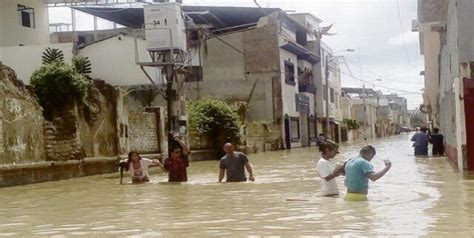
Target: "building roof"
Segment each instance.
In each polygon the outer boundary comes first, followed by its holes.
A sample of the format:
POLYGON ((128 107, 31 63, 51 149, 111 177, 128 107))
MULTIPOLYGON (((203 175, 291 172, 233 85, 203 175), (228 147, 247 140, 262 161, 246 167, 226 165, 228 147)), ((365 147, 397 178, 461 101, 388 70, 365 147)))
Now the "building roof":
POLYGON ((348 94, 357 94, 361 95, 364 94, 364 89, 366 95, 372 95, 376 96, 377 94, 378 93, 374 90, 369 88, 362 89, 364 88, 357 88, 343 87, 342 90, 343 91, 348 94))
MULTIPOLYGON (((281 9, 277 8, 262 8, 240 7, 226 7, 204 6, 183 6, 183 11, 189 15, 196 24, 212 24, 217 29, 219 29, 255 23, 263 16, 276 12, 281 12, 281 9)), ((141 28, 144 23, 144 15, 143 8, 120 8, 76 7, 75 9, 122 25, 127 27, 136 28, 141 28)))

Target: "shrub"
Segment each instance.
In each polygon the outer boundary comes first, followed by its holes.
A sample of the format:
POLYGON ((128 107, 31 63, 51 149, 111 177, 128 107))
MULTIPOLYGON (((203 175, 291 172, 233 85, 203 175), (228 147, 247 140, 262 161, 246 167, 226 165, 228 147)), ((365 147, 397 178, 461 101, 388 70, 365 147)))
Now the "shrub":
POLYGON ((355 130, 360 128, 360 127, 359 123, 355 120, 351 119, 344 119, 343 122, 347 125, 349 130, 355 130))
POLYGON ((219 153, 223 144, 227 142, 238 144, 240 139, 240 124, 237 109, 232 107, 225 102, 220 100, 209 98, 204 98, 199 100, 188 102, 188 108, 190 129, 195 132, 198 136, 205 135, 211 140, 214 147, 219 153))
POLYGON ((81 101, 86 97, 88 89, 89 81, 82 75, 76 72, 74 68, 69 65, 54 60, 51 64, 44 64, 31 75, 31 84, 34 88, 35 93, 38 97, 41 105, 44 109, 45 115, 48 119, 51 113, 62 108, 67 103, 77 99, 81 101))

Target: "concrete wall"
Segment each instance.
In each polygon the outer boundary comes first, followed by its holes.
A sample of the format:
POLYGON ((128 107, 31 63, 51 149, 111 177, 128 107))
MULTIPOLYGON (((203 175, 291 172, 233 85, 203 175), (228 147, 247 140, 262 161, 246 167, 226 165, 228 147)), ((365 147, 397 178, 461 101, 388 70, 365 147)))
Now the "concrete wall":
POLYGON ((473 42, 474 34, 474 29, 473 25, 474 19, 474 1, 470 0, 456 0, 457 4, 458 30, 458 43, 460 51, 459 52, 459 60, 461 63, 474 61, 474 40, 473 42))
POLYGON ((236 48, 237 50, 230 47, 218 39, 212 38, 202 42, 200 51, 202 60, 203 81, 186 83, 186 96, 190 99, 197 99, 205 96, 209 96, 236 101, 248 102, 249 110, 247 119, 250 121, 273 121, 275 117, 275 109, 273 89, 273 81, 279 79, 278 70, 278 56, 276 38, 277 24, 271 21, 266 26, 251 30, 224 35, 220 37, 223 41, 236 48))
MULTIPOLYGON (((99 78, 112 85, 123 86, 150 84, 152 83, 147 78, 135 61, 135 52, 134 39, 132 36, 124 35, 120 35, 88 45, 81 49, 78 54, 89 57, 93 66, 91 76, 95 78, 99 78)), ((146 50, 144 39, 138 39, 137 43, 138 45, 139 61, 144 62, 149 62, 151 61, 146 50)), ((161 82, 161 77, 156 67, 155 69, 147 68, 147 72, 149 72, 151 77, 155 80, 157 84, 161 82)))
POLYGON ((326 103, 324 99, 325 73, 325 61, 326 55, 330 54, 330 59, 329 68, 329 77, 328 98, 330 101, 330 88, 334 89, 335 95, 335 102, 329 102, 330 112, 330 118, 334 118, 338 121, 342 121, 342 113, 340 104, 342 92, 341 91, 341 87, 339 65, 338 61, 332 57, 332 50, 328 46, 323 43, 321 43, 323 53, 321 57, 321 61, 316 65, 314 70, 316 79, 316 85, 317 89, 316 102, 317 112, 318 118, 324 118, 326 114, 326 103), (315 74, 319 71, 321 75, 315 74))
POLYGON ((448 10, 448 2, 451 0, 418 0, 418 21, 421 23, 435 22, 439 22, 444 21, 448 10))
MULTIPOLYGON (((72 54, 72 44, 52 44, 34 45, 22 46, 0 47, 0 60, 6 65, 8 65, 17 72, 18 78, 24 82, 25 84, 29 84, 32 73, 41 66, 42 62, 42 55, 47 47, 54 48, 62 50, 64 54, 64 58, 67 63, 71 62, 72 54)), ((93 66, 93 70, 96 68, 93 66)))
POLYGON ((432 116, 431 120, 435 126, 439 125, 438 119, 437 117, 438 113, 439 87, 440 83, 439 72, 439 57, 441 53, 441 44, 440 33, 431 29, 434 24, 430 23, 425 23, 420 25, 420 32, 422 36, 421 41, 422 41, 424 58, 425 58, 425 76, 424 74, 425 82, 425 100, 424 105, 430 105, 432 110, 431 114, 432 116))
POLYGON ((40 161, 45 158, 44 153, 43 124, 42 109, 36 99, 29 90, 25 88, 21 81, 17 80, 13 70, 0 64, 0 164, 20 163, 24 163, 40 161))
POLYGON ((49 44, 49 26, 48 11, 43 1, 33 0, 2 0, 0 3, 0 47, 9 46, 27 45, 44 44, 49 44), (34 8, 35 22, 35 28, 31 28, 22 26, 17 9, 18 4, 25 5, 23 6, 34 8))

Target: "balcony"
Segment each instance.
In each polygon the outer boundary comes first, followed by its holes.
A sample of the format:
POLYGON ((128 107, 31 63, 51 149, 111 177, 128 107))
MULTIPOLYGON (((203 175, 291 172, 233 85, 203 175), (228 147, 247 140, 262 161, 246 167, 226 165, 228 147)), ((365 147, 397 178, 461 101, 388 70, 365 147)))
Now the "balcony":
POLYGON ((299 86, 299 91, 300 93, 305 92, 309 93, 316 94, 316 87, 312 84, 304 84, 300 83, 299 86))

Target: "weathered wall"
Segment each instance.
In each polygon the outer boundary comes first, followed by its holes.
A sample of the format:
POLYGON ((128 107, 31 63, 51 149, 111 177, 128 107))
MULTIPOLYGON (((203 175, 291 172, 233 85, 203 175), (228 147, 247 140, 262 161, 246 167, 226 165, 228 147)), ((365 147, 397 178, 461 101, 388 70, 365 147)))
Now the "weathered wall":
POLYGON ((78 124, 77 109, 76 105, 71 105, 63 111, 61 116, 54 117, 52 121, 45 121, 44 126, 46 142, 46 154, 48 160, 62 161, 83 159, 85 156, 85 152, 80 139, 80 133, 78 129, 78 124))
POLYGON ((116 126, 117 122, 116 110, 117 104, 117 96, 116 89, 112 86, 100 80, 94 80, 94 87, 91 87, 91 90, 86 101, 89 107, 82 105, 78 111, 78 128, 80 132, 80 139, 83 146, 86 157, 98 157, 113 156, 117 154, 117 130, 116 126))
POLYGON ((23 163, 35 161, 39 161, 44 159, 44 150, 42 109, 33 95, 22 82, 16 79, 16 74, 11 68, 4 66, 0 63, 0 163, 23 163))
POLYGON ((470 62, 474 62, 474 40, 473 42, 474 34, 474 29, 473 25, 474 19, 474 1, 470 0, 457 0, 458 34, 459 34, 458 39, 458 43, 460 51, 459 52, 459 60, 461 63, 470 62))
POLYGON ((198 82, 186 83, 186 96, 190 99, 195 99, 205 96, 210 96, 235 102, 240 101, 247 102, 250 110, 248 114, 248 119, 252 121, 260 120, 273 121, 276 116, 275 112, 278 105, 274 105, 279 98, 277 93, 274 100, 273 80, 279 80, 278 70, 279 68, 279 62, 277 38, 277 26, 275 21, 269 21, 265 26, 258 28, 229 34, 220 36, 222 40, 236 48, 232 48, 216 38, 211 38, 202 43, 201 50, 203 78, 203 82, 198 82))
POLYGON ((157 132, 157 117, 156 113, 144 112, 135 112, 131 111, 128 116, 129 120, 129 142, 130 150, 137 151, 141 153, 156 153, 160 151, 160 144, 157 132))
POLYGON ((418 20, 420 23, 435 22, 439 22, 445 20, 444 17, 446 16, 447 12, 447 4, 449 0, 418 0, 418 20))

